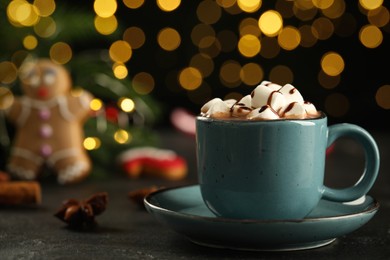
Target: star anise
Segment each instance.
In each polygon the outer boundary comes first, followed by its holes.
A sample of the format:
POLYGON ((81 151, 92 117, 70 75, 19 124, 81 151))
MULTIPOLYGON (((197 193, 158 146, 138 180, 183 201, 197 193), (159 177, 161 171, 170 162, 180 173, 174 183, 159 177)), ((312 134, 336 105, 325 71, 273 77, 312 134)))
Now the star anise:
POLYGON ((102 192, 93 195, 87 199, 79 201, 75 199, 69 199, 63 202, 62 206, 57 212, 54 216, 55 216, 69 225, 69 227, 77 229, 90 228, 96 225, 95 217, 103 212, 106 208, 108 201, 108 195, 106 192, 102 192))
POLYGON ((156 186, 154 185, 152 186, 135 190, 129 192, 128 194, 128 198, 135 203, 141 208, 144 208, 144 198, 149 194, 160 189, 156 186))

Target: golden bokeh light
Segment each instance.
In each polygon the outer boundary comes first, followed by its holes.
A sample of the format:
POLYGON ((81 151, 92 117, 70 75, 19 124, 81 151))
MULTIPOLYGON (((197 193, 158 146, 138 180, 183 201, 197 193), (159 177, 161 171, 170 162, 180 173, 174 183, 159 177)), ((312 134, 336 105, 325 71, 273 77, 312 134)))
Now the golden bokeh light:
POLYGON ((71 48, 68 43, 62 42, 58 42, 54 44, 53 44, 49 51, 50 55, 50 58, 55 62, 59 64, 65 64, 71 60, 73 53, 71 48))
POLYGON ((157 41, 161 48, 167 51, 172 51, 176 49, 180 46, 181 40, 181 36, 175 29, 168 27, 160 30, 157 36, 157 41))
POLYGON ((199 20, 200 21, 205 24, 214 24, 220 19, 222 12, 220 7, 215 1, 209 0, 204 0, 202 1, 201 1, 196 10, 197 16, 199 20))
POLYGON ((260 17, 258 21, 258 25, 261 31, 266 35, 270 37, 276 36, 282 28, 283 26, 283 20, 279 12, 278 12, 274 10, 270 10, 265 12, 260 16, 260 17))
POLYGON ((38 14, 38 12, 39 12, 35 6, 31 5, 30 4, 30 9, 29 16, 24 20, 20 21, 20 23, 24 26, 32 26, 38 23, 40 18, 38 14))
POLYGON ((295 2, 294 0, 294 4, 293 8, 303 10, 309 10, 314 9, 314 4, 312 0, 296 0, 295 2))
POLYGON ((334 2, 334 0, 312 0, 313 5, 318 8, 321 9, 326 9, 332 6, 334 2))
POLYGON ((212 36, 208 37, 204 37, 200 42, 198 48, 199 46, 199 52, 210 57, 214 58, 218 56, 220 54, 221 50, 221 44, 217 38, 215 37, 210 37, 212 36))
POLYGON ((16 13, 16 22, 19 23, 24 26, 32 26, 38 23, 39 19, 40 19, 39 15, 39 11, 36 6, 33 5, 29 3, 24 3, 19 6, 16 13))
POLYGON ((156 1, 158 6, 162 11, 169 12, 176 10, 180 5, 181 4, 181 0, 158 0, 156 1))
POLYGON ((300 36, 301 34, 301 39, 300 44, 302 47, 309 48, 313 46, 317 43, 318 38, 313 35, 313 31, 311 26, 309 25, 304 25, 299 28, 300 36))
POLYGON ((178 81, 179 79, 179 83, 184 89, 189 90, 194 90, 198 88, 199 88, 202 83, 203 80, 201 72, 196 68, 192 67, 187 67, 180 71, 178 81))
POLYGON ((380 6, 380 7, 373 10, 368 11, 367 16, 368 20, 371 24, 376 26, 379 27, 385 27, 389 22, 390 17, 388 9, 383 6, 380 6))
POLYGON ((201 43, 202 39, 209 37, 215 38, 216 36, 215 30, 209 25, 203 24, 198 24, 192 28, 191 34, 191 38, 192 42, 195 46, 199 46, 201 43))
POLYGON ((336 19, 341 17, 346 14, 345 13, 346 8, 346 4, 344 0, 336 0, 338 1, 334 1, 330 7, 325 9, 322 9, 321 11, 324 16, 331 19, 336 19))
POLYGON ((209 56, 204 54, 198 53, 191 58, 190 63, 190 67, 193 67, 198 69, 201 73, 203 78, 208 77, 213 72, 214 68, 214 63, 213 59, 209 56))
POLYGON ((237 4, 236 3, 230 7, 224 9, 225 11, 226 12, 231 15, 240 15, 243 11, 239 8, 237 4))
POLYGON ((333 93, 326 97, 324 107, 325 107, 325 111, 329 116, 336 117, 340 117, 345 116, 348 112, 350 108, 350 103, 348 98, 344 95, 340 93, 333 93))
POLYGON ((144 4, 144 0, 123 0, 123 4, 124 3, 126 7, 133 9, 136 9, 140 7, 144 4))
POLYGON ((18 18, 18 13, 17 15, 18 10, 22 5, 27 4, 28 4, 28 2, 24 0, 12 0, 14 1, 10 1, 10 2, 7 6, 7 16, 10 21, 10 22, 18 24, 19 23, 18 18))
POLYGON ((270 70, 269 77, 268 77, 271 82, 274 82, 281 85, 286 85, 284 84, 290 83, 291 84, 294 80, 294 75, 290 68, 286 66, 282 65, 278 65, 274 67, 270 70))
POLYGON ((384 85, 380 87, 379 87, 376 93, 375 98, 377 104, 382 108, 388 110, 390 109, 390 85, 384 85))
POLYGON ((370 48, 375 48, 379 46, 382 42, 383 40, 383 35, 379 28, 373 25, 367 25, 363 27, 362 27, 359 33, 359 39, 360 41, 365 47, 370 48))
POLYGON ((114 16, 106 17, 96 16, 94 20, 94 24, 96 31, 103 35, 108 35, 112 34, 116 30, 118 26, 118 22, 115 16, 113 15, 114 16))
POLYGON ((132 80, 132 86, 135 92, 141 95, 146 95, 150 94, 153 90, 155 86, 155 81, 153 77, 150 73, 144 72, 140 72, 135 75, 134 76, 132 80))
POLYGON ((256 19, 252 18, 246 18, 242 20, 239 25, 239 34, 242 35, 250 34, 258 37, 262 34, 258 25, 258 21, 256 19))
POLYGON ((135 104, 133 100, 129 98, 123 97, 119 99, 118 104, 118 105, 121 109, 123 111, 127 113, 128 113, 132 112, 135 108, 135 104))
POLYGON ((114 134, 114 139, 117 143, 121 144, 130 143, 132 140, 132 135, 127 131, 123 129, 118 129, 114 134))
POLYGON ((248 34, 249 35, 243 35, 240 39, 238 43, 238 49, 241 54, 246 57, 253 57, 257 55, 260 51, 261 47, 261 45, 260 41, 256 36, 248 34))
POLYGON ((217 40, 217 38, 213 36, 207 36, 203 37, 200 41, 198 45, 199 48, 203 49, 211 47, 217 40))
POLYGON ((315 37, 321 40, 325 40, 331 37, 334 32, 334 25, 328 18, 322 17, 319 18, 315 19, 312 25, 312 32, 315 37))
POLYGON ((7 61, 2 61, 4 62, 0 62, 0 83, 5 84, 10 84, 14 82, 16 80, 17 76, 18 73, 17 68, 14 63, 7 61))
POLYGON ((36 37, 32 35, 26 35, 28 36, 24 37, 23 41, 23 45, 26 49, 31 50, 35 49, 37 47, 38 43, 38 41, 36 37))
POLYGON ((237 0, 216 0, 217 4, 222 7, 224 8, 228 8, 233 7, 236 3, 237 0))
POLYGON ((298 47, 301 41, 301 38, 300 31, 296 28, 292 26, 285 26, 281 31, 278 36, 278 42, 281 48, 291 51, 298 47))
POLYGON ((113 72, 115 77, 119 79, 123 79, 127 77, 128 73, 127 67, 122 63, 114 63, 113 66, 113 72))
POLYGON ((101 108, 102 110, 103 104, 102 100, 98 99, 99 98, 95 98, 91 100, 89 106, 92 111, 99 111, 101 108))
POLYGON ((33 4, 38 10, 39 16, 43 17, 47 17, 53 14, 56 8, 56 4, 54 0, 34 0, 33 4))
POLYGON ((126 29, 123 34, 123 40, 124 40, 129 43, 132 49, 137 49, 143 46, 146 40, 144 31, 141 28, 137 27, 130 27, 126 29))
POLYGON ((240 9, 245 12, 250 13, 257 12, 255 11, 259 10, 262 4, 262 0, 237 0, 237 4, 240 9))
POLYGON ((373 10, 378 8, 383 4, 383 0, 359 0, 359 4, 364 8, 368 10, 373 10))
POLYGON ((227 87, 232 88, 239 86, 241 83, 240 70, 241 72, 241 65, 236 61, 232 60, 228 60, 222 64, 219 75, 221 83, 227 87))
POLYGON ((34 27, 34 32, 40 37, 44 38, 48 38, 52 36, 56 33, 57 28, 56 23, 51 17, 44 17, 40 19, 40 20, 34 27))
POLYGON ((336 76, 342 73, 344 69, 344 61, 342 57, 338 53, 334 52, 327 52, 322 56, 320 64, 322 69, 327 75, 332 76, 336 76))
POLYGON ((106 18, 110 17, 114 15, 117 9, 117 4, 116 0, 95 0, 94 3, 93 7, 96 14, 101 17, 106 18))
POLYGON ((123 63, 127 62, 131 58, 132 54, 132 50, 131 47, 128 42, 122 40, 118 40, 111 44, 110 48, 109 49, 109 54, 111 59, 116 62, 123 63))
POLYGON ((101 140, 97 137, 86 137, 83 142, 83 145, 85 149, 90 151, 93 150, 99 149, 101 145, 101 140))
MULTIPOLYGON (((5 110, 12 106, 12 105, 14 101, 14 96, 13 94, 8 88, 0 86, 0 112, 1 114, 1 110, 5 110)), ((0 76, 1 78, 1 74, 0 76)))
POLYGON ((12 2, 11 0, 7 7, 7 15, 10 22, 17 24, 15 25, 20 25, 20 20, 26 19, 27 16, 28 18, 29 8, 29 4, 27 1, 23 0, 13 0, 12 2))
POLYGON ((313 6, 311 1, 296 1, 293 7, 293 12, 295 17, 302 21, 309 21, 313 19, 317 15, 318 11, 318 9, 313 6))
POLYGON ((241 81, 247 85, 252 86, 258 85, 263 79, 264 77, 264 72, 262 68, 259 64, 254 63, 250 62, 252 63, 248 63, 241 67, 240 74, 241 81))

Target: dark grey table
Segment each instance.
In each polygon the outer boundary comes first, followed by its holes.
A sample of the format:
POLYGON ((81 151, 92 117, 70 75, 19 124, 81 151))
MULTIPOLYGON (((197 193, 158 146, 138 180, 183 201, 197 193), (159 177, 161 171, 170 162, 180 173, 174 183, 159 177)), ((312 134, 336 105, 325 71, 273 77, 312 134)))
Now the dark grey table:
MULTIPOLYGON (((358 230, 338 238, 331 244, 320 248, 300 251, 282 252, 252 252, 217 249, 196 245, 159 222, 144 209, 131 202, 127 196, 129 191, 153 185, 171 187, 197 183, 196 171, 195 142, 194 138, 170 129, 163 129, 161 133, 163 148, 173 149, 188 160, 189 174, 185 180, 174 182, 155 179, 144 179, 131 180, 115 169, 107 169, 109 178, 103 179, 89 179, 82 183, 70 186, 61 186, 49 178, 41 181, 43 198, 42 205, 36 208, 26 207, 0 208, 0 259, 302 259, 390 259, 390 135, 386 133, 371 132, 379 145, 382 161, 378 179, 369 194, 380 202, 380 207, 375 216, 366 224, 358 230), (69 198, 84 198, 101 191, 108 192, 109 198, 108 206, 104 213, 97 217, 98 227, 93 230, 81 232, 69 229, 65 224, 53 216, 60 206, 62 201, 69 198)), ((338 142, 328 159, 326 183, 338 187, 355 182, 363 167, 362 159, 364 155, 357 145, 347 139, 338 142)))

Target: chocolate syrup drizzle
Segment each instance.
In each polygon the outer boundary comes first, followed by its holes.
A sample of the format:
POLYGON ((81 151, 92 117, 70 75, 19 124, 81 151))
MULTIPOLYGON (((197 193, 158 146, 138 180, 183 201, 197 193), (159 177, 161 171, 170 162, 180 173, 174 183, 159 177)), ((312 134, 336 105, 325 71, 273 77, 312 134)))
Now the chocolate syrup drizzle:
MULTIPOLYGON (((286 113, 292 110, 296 102, 291 102, 283 112, 283 115, 279 115, 279 113, 282 108, 280 108, 277 112, 271 105, 272 99, 274 94, 278 93, 283 94, 278 90, 274 90, 276 91, 272 91, 267 100, 267 104, 262 106, 259 110, 258 112, 259 114, 263 112, 269 107, 270 111, 279 117, 282 118, 284 117, 286 113)), ((230 109, 231 116, 233 114, 235 105, 240 107, 236 109, 238 113, 242 113, 246 111, 250 111, 256 108, 252 107, 248 107, 243 103, 239 103, 239 101, 238 101, 232 105, 230 109)), ((294 86, 293 88, 289 90, 289 94, 294 94, 297 90, 294 86)), ((253 90, 250 95, 252 99, 254 96, 254 90, 253 90)), ((265 83, 264 86, 268 87, 268 86, 272 84, 273 83, 265 83)), ((304 104, 310 104, 312 103, 308 101, 304 101, 304 104)))
POLYGON ((289 94, 294 94, 295 93, 297 89, 296 88, 292 88, 289 92, 289 94))
POLYGON ((292 111, 293 106, 294 108, 295 103, 298 103, 296 102, 291 102, 286 108, 283 113, 283 118, 287 112, 288 113, 291 109, 292 111))

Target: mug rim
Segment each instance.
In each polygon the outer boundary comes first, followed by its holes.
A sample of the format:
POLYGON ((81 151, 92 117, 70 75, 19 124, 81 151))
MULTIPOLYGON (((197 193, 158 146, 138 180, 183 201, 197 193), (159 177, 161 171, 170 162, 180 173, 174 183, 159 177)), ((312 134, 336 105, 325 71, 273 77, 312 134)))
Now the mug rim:
POLYGON ((251 123, 274 122, 284 122, 289 121, 287 122, 302 121, 313 121, 320 120, 328 117, 327 116, 323 111, 318 111, 319 115, 315 117, 305 118, 301 119, 293 118, 270 119, 257 119, 253 120, 242 118, 230 118, 232 117, 216 118, 210 117, 199 114, 195 118, 200 121, 204 121, 213 122, 213 121, 218 122, 226 122, 231 123, 233 122, 242 123, 246 122, 251 123))

